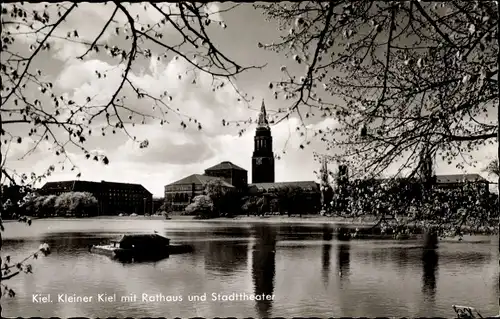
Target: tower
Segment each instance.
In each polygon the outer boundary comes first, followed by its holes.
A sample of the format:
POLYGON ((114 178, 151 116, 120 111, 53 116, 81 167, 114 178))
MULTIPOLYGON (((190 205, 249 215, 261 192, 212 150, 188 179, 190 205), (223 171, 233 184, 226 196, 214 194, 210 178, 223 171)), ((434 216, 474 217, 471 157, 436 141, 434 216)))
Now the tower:
POLYGON ((331 203, 333 199, 333 190, 329 182, 329 174, 327 164, 327 160, 325 156, 322 160, 322 165, 320 171, 321 194, 321 197, 322 211, 326 212, 330 211, 331 203))
POLYGON ((274 156, 272 148, 272 141, 271 130, 268 121, 264 101, 263 99, 257 124, 256 133, 254 139, 254 150, 252 158, 252 183, 274 183, 275 179, 275 173, 274 156))
POLYGON ((321 161, 320 178, 321 182, 321 186, 325 186, 329 185, 329 179, 327 163, 326 157, 323 157, 321 161))

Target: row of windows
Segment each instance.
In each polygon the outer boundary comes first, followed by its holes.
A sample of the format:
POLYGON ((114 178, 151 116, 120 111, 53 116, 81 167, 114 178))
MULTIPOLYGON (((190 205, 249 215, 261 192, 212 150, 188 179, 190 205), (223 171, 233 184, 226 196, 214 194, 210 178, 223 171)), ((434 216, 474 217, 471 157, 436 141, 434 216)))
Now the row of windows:
POLYGON ((101 196, 105 195, 104 196, 108 195, 110 197, 115 197, 128 198, 139 199, 145 198, 145 196, 141 194, 116 194, 112 193, 110 194, 102 194, 101 196))
POLYGON ((107 189, 106 192, 123 193, 135 193, 133 194, 143 193, 143 190, 131 189, 107 189))
MULTIPOLYGON (((191 191, 193 187, 192 185, 174 185, 170 186, 167 186, 166 188, 166 192, 186 191, 191 191)), ((204 189, 204 186, 202 185, 195 185, 195 189, 204 189)))
MULTIPOLYGON (((254 147, 255 149, 259 149, 268 148, 268 146, 267 139, 256 139, 254 142, 254 147)), ((272 141, 269 146, 269 148, 272 148, 272 141)))
POLYGON ((175 194, 168 194, 167 199, 167 200, 175 202, 189 202, 192 196, 191 194, 183 193, 177 193, 175 194))

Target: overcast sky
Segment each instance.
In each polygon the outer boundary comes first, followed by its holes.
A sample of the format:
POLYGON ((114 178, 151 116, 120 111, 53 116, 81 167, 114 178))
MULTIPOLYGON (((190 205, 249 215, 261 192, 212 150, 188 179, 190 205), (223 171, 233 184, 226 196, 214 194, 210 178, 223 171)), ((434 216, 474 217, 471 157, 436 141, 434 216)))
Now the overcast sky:
MULTIPOLYGON (((148 139, 149 147, 140 150, 137 144, 119 134, 115 135, 110 134, 91 141, 93 149, 104 151, 111 161, 108 166, 85 159, 82 153, 72 151, 69 156, 81 170, 81 180, 141 183, 156 196, 163 196, 164 186, 193 173, 203 173, 204 169, 223 161, 229 161, 248 170, 249 182, 251 178, 251 159, 255 126, 251 124, 242 136, 237 136, 241 127, 221 125, 222 119, 240 119, 255 118, 263 98, 269 111, 289 107, 289 101, 275 100, 268 86, 269 81, 280 79, 280 66, 293 64, 279 54, 264 51, 257 46, 258 42, 270 42, 280 36, 273 23, 265 21, 264 16, 252 8, 251 4, 244 4, 236 9, 213 17, 227 24, 225 30, 214 25, 211 36, 214 42, 225 54, 241 65, 268 64, 264 69, 248 71, 236 80, 237 87, 255 98, 250 109, 237 101, 238 95, 228 85, 222 90, 212 91, 210 78, 201 76, 194 85, 190 78, 177 79, 187 66, 185 61, 168 58, 157 61, 155 56, 142 70, 134 69, 133 80, 154 92, 172 91, 172 107, 181 109, 184 114, 195 116, 204 126, 200 132, 192 122, 184 131, 177 122, 162 126, 155 122, 135 126, 130 132, 140 140, 148 139)), ((89 96, 104 96, 115 88, 120 80, 119 76, 109 76, 106 81, 98 80, 95 75, 96 70, 110 69, 107 59, 100 55, 92 55, 82 61, 74 58, 84 50, 81 44, 63 41, 54 43, 55 51, 38 59, 36 63, 54 82, 56 89, 77 101, 89 96)), ((304 150, 298 147, 304 141, 294 132, 300 121, 294 118, 272 127, 275 153, 282 157, 276 161, 276 181, 317 180, 315 172, 320 164, 313 159, 313 152, 324 152, 323 143, 314 140, 304 150)), ((64 28, 79 30, 80 37, 92 39, 104 25, 113 9, 111 5, 81 3, 76 11, 67 18, 64 28)), ((34 142, 27 137, 22 144, 11 144, 8 155, 8 167, 21 172, 42 172, 51 164, 56 162, 56 157, 46 144, 41 144, 36 151, 29 156, 20 159, 34 142)), ((482 168, 494 157, 496 145, 492 145, 473 155, 481 164, 476 168, 467 167, 466 171, 481 173, 482 168)), ((57 169, 47 180, 69 180, 75 178, 75 171, 57 169)), ((311 128, 331 127, 336 124, 333 118, 319 118, 311 122, 311 128)), ((462 173, 453 166, 437 162, 437 173, 462 173)), ((156 21, 162 17, 149 11, 139 11, 143 21, 156 21)), ((217 10, 218 6, 215 2, 210 10, 217 10)))

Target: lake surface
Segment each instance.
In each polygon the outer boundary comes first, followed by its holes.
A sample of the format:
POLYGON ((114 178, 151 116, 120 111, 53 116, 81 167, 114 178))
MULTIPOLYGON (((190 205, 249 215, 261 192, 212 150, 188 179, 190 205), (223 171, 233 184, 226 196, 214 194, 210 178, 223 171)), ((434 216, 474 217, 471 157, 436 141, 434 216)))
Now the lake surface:
POLYGON ((2 298, 3 316, 112 317, 224 317, 228 316, 275 317, 313 316, 326 317, 392 316, 399 317, 453 317, 452 304, 475 306, 483 316, 498 314, 499 279, 498 274, 498 237, 473 237, 474 242, 440 242, 437 251, 424 251, 419 241, 368 240, 338 241, 332 235, 332 225, 250 223, 130 219, 51 219, 34 221, 32 226, 14 222, 6 223, 2 256, 10 255, 13 261, 21 259, 45 242, 51 246, 52 254, 32 261, 33 273, 20 275, 4 283, 15 290, 17 296, 2 298), (147 263, 121 263, 102 256, 89 253, 87 247, 128 232, 151 232, 155 230, 171 238, 172 242, 193 244, 195 253, 174 255, 160 261, 147 263), (212 293, 224 295, 238 294, 274 296, 272 300, 212 301, 212 293), (92 302, 58 302, 58 294, 73 296, 93 296, 92 302), (34 303, 33 294, 51 294, 52 303, 34 303), (117 301, 98 301, 98 294, 116 295, 117 301), (190 301, 187 297, 205 294, 207 301, 190 301), (122 301, 121 296, 135 296, 137 300, 122 301), (141 301, 144 293, 149 298, 159 298, 152 301, 141 301))

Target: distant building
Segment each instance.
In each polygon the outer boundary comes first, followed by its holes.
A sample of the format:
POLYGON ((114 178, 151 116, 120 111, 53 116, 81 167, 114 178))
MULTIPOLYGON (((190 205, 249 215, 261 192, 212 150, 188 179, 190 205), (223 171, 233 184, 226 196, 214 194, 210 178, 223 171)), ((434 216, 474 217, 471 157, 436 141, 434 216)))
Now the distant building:
POLYGON ((329 172, 327 164, 327 158, 322 158, 322 164, 320 172, 320 178, 321 200, 321 208, 324 214, 328 211, 331 206, 331 201, 332 203, 334 193, 329 180, 329 172))
POLYGON ((483 190, 488 193, 489 191, 489 181, 485 179, 478 174, 454 174, 450 175, 436 175, 435 186, 441 188, 456 188, 463 187, 464 184, 469 183, 473 184, 478 190, 483 190))
POLYGON ((254 149, 251 160, 252 166, 252 184, 248 184, 248 172, 244 169, 227 161, 222 162, 205 170, 205 174, 194 174, 172 183, 165 186, 165 196, 166 200, 172 207, 173 211, 182 211, 191 201, 197 195, 203 194, 207 183, 212 180, 219 179, 223 181, 225 187, 238 191, 258 196, 263 196, 275 192, 284 187, 296 187, 301 188, 304 194, 304 200, 308 203, 309 207, 318 207, 318 213, 321 199, 319 184, 313 181, 281 182, 275 183, 275 160, 273 150, 273 141, 265 107, 264 101, 262 101, 261 107, 254 139, 254 149))
POLYGON ((100 215, 115 215, 121 213, 132 214, 130 213, 142 214, 151 213, 152 209, 152 193, 139 184, 134 184, 102 181, 100 182, 74 180, 70 181, 48 182, 38 190, 41 195, 59 195, 66 192, 90 192, 98 201, 100 215))
MULTIPOLYGON (((222 186, 233 190, 234 186, 224 180, 224 178, 199 174, 193 174, 175 182, 165 186, 165 199, 171 206, 173 211, 182 211, 192 200, 196 196, 204 194, 205 187, 209 181, 218 180, 222 180, 222 186)), ((226 175, 227 171, 221 170, 222 175, 226 175)), ((218 172, 218 170, 209 171, 209 173, 218 172)), ((237 166, 229 162, 230 166, 237 166)), ((222 163, 218 165, 224 164, 222 163)))
POLYGON ((216 165, 205 170, 205 175, 207 176, 218 177, 240 190, 244 190, 248 184, 248 174, 246 170, 228 161, 224 161, 216 165))

